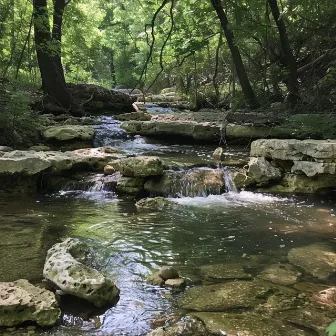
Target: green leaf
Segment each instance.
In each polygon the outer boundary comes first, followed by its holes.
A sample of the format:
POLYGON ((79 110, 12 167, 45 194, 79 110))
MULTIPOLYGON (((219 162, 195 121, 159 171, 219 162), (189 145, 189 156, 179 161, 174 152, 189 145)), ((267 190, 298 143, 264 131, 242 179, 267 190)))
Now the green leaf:
POLYGON ((331 324, 329 326, 326 330, 326 331, 328 335, 329 336, 336 336, 336 321, 331 324))

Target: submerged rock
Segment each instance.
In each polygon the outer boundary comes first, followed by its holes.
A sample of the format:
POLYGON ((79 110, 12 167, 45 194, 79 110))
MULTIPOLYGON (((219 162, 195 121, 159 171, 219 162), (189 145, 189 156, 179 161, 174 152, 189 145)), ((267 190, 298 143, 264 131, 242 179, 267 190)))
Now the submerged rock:
POLYGON ((316 332, 320 335, 325 335, 325 331, 329 324, 335 320, 334 313, 331 317, 324 311, 320 311, 316 309, 308 307, 303 308, 290 310, 279 313, 278 317, 287 322, 293 325, 307 329, 312 330, 316 332))
POLYGON ((268 295, 272 290, 271 286, 263 283, 247 281, 239 281, 203 286, 197 286, 187 291, 179 303, 180 307, 184 309, 188 309, 196 311, 210 311, 214 312, 219 311, 225 311, 235 309, 250 309, 262 303, 264 303, 268 295))
POLYGON ((309 274, 321 280, 328 280, 336 275, 336 253, 330 246, 325 244, 316 243, 311 245, 291 249, 288 255, 288 259, 290 263, 299 267, 309 274))
POLYGON ((221 335, 234 336, 238 335, 245 336, 285 336, 290 335, 292 336, 305 335, 304 333, 300 333, 289 326, 283 326, 281 322, 271 319, 263 318, 257 315, 247 314, 230 314, 211 312, 202 312, 198 313, 192 313, 190 315, 199 319, 204 323, 209 334, 214 335, 221 335))
POLYGON ((212 264, 208 265, 200 266, 200 272, 202 277, 210 281, 214 281, 231 280, 236 279, 245 280, 252 279, 252 276, 250 274, 246 273, 242 265, 238 264, 212 264))
POLYGON ((18 280, 13 282, 4 282, 0 283, 0 326, 6 326, 10 327, 19 325, 24 322, 34 321, 41 326, 51 326, 56 323, 61 314, 60 310, 54 294, 48 290, 36 287, 31 284, 26 280, 18 280))
POLYGON ((94 269, 84 264, 86 260, 88 252, 88 246, 75 239, 70 238, 62 242, 53 246, 48 252, 43 272, 44 277, 51 281, 61 289, 64 293, 73 295, 89 301, 98 307, 102 307, 114 304, 119 294, 119 290, 115 285, 113 280, 94 269))
POLYGON ((187 316, 180 321, 173 325, 168 327, 161 327, 153 331, 145 336, 210 336, 203 323, 199 320, 191 316, 187 316))
POLYGON ((66 125, 62 126, 56 126, 48 128, 42 132, 43 137, 47 140, 67 141, 72 140, 92 140, 95 134, 95 129, 91 126, 66 125))
POLYGON ((152 209, 161 210, 167 206, 168 206, 174 203, 172 202, 167 199, 163 197, 156 197, 154 198, 147 198, 139 200, 136 204, 136 207, 141 210, 142 209, 152 209))
POLYGON ((163 166, 162 162, 159 157, 145 156, 138 156, 136 157, 132 157, 120 159, 109 163, 115 170, 120 172, 123 176, 132 177, 140 177, 157 176, 163 174, 163 166))
POLYGON ((258 276, 260 278, 267 281, 270 281, 277 284, 282 285, 291 285, 296 283, 301 275, 301 273, 293 266, 289 264, 275 264, 269 266, 262 271, 258 276))

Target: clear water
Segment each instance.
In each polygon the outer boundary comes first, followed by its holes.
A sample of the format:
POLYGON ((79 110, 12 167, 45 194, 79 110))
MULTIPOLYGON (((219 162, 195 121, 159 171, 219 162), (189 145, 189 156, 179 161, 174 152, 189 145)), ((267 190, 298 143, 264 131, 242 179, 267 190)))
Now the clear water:
MULTIPOLYGON (((232 191, 225 194, 202 197, 173 199, 173 205, 163 211, 137 211, 134 199, 121 199, 98 184, 97 186, 79 190, 64 190, 54 194, 0 199, 0 281, 8 281, 25 278, 37 283, 42 280, 42 270, 47 250, 54 244, 68 237, 77 237, 87 242, 95 250, 97 267, 114 277, 121 292, 120 300, 116 306, 104 312, 83 313, 81 305, 74 303, 75 309, 66 311, 60 324, 42 334, 59 336, 82 335, 125 335, 134 336, 145 335, 151 328, 151 321, 160 316, 174 315, 178 313, 176 302, 180 294, 146 284, 146 276, 164 265, 173 265, 194 284, 198 281, 197 267, 203 264, 233 262, 245 264, 260 258, 265 263, 273 264, 283 259, 291 248, 310 244, 314 242, 336 242, 336 210, 335 199, 315 197, 271 196, 244 191, 240 193, 232 191)), ((156 153, 164 157, 185 158, 189 160, 208 160, 215 147, 152 143, 144 138, 126 138, 119 147, 136 152, 156 153)), ((237 151, 245 156, 244 151, 237 151)), ((236 154, 232 149, 229 153, 236 154)))

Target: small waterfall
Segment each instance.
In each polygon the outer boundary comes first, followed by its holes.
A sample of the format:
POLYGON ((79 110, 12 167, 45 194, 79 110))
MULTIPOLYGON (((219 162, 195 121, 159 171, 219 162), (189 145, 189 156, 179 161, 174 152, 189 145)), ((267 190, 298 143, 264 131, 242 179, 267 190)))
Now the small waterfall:
POLYGON ((210 195, 220 195, 224 190, 224 178, 222 169, 198 168, 188 170, 178 171, 169 170, 165 172, 164 176, 156 184, 155 181, 149 191, 151 192, 152 196, 163 195, 167 197, 206 197, 210 195))
POLYGON ((226 192, 229 193, 227 192, 237 193, 238 191, 234 181, 232 177, 231 171, 227 168, 225 168, 227 167, 223 168, 224 177, 225 187, 226 192))
POLYGON ((71 181, 65 184, 62 188, 62 192, 80 192, 97 193, 110 192, 115 190, 116 185, 119 174, 115 174, 106 176, 103 174, 89 174, 91 175, 86 175, 79 179, 71 181))

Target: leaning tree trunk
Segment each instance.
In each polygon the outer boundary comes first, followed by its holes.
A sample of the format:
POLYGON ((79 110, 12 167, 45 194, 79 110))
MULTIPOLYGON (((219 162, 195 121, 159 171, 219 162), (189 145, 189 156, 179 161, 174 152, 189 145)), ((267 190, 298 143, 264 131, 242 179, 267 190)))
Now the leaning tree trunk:
POLYGON ((216 12, 219 19, 230 50, 232 55, 233 61, 242 90, 245 98, 246 103, 251 109, 255 109, 260 107, 253 90, 246 72, 245 66, 244 66, 240 52, 235 42, 235 38, 233 33, 228 24, 228 20, 221 3, 221 0, 210 0, 210 1, 216 12))
POLYGON ((289 41, 286 26, 284 21, 281 15, 280 16, 280 11, 278 5, 277 0, 268 0, 268 1, 272 14, 277 26, 280 38, 281 48, 283 53, 286 66, 288 70, 288 89, 289 93, 288 96, 288 100, 293 108, 296 104, 299 97, 297 68, 296 61, 293 54, 289 41))
MULTIPOLYGON (((42 80, 42 85, 45 95, 44 101, 63 108, 69 110, 71 106, 71 98, 66 86, 61 60, 60 48, 54 48, 55 43, 50 30, 49 15, 47 5, 47 0, 33 0, 34 12, 34 27, 35 39, 37 58, 42 80)), ((61 33, 61 27, 60 25, 56 32, 61 33)), ((56 6, 54 11, 57 11, 56 6)))

